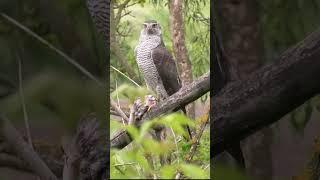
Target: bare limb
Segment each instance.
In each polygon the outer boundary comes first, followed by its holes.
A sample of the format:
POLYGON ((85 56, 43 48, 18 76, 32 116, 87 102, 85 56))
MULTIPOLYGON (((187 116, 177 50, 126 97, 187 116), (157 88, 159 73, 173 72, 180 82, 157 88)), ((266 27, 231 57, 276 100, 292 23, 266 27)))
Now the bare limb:
POLYGON ((123 118, 126 123, 128 123, 129 120, 126 114, 118 107, 116 102, 110 98, 110 103, 112 108, 123 118))
POLYGON ((26 106, 25 102, 23 89, 22 84, 22 70, 21 59, 19 55, 17 55, 18 60, 18 64, 19 84, 19 92, 21 100, 22 107, 24 116, 25 125, 27 134, 28 142, 31 148, 33 149, 33 147, 31 135, 30 128, 26 106))

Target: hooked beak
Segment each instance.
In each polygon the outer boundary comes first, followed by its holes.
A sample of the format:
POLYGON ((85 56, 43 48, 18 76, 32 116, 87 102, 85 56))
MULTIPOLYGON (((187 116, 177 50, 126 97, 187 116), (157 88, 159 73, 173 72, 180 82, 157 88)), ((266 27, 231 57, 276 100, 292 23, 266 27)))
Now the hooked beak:
POLYGON ((147 29, 147 34, 149 35, 153 33, 152 29, 150 28, 147 29))

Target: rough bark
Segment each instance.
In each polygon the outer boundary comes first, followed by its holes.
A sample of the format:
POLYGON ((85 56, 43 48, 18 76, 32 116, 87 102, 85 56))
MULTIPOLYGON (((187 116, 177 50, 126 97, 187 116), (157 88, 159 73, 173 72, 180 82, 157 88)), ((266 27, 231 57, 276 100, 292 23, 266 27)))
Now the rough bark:
POLYGON ((238 81, 230 84, 214 97, 215 101, 212 102, 211 107, 213 115, 213 126, 211 146, 213 157, 225 150, 229 145, 245 138, 264 127, 273 123, 289 112, 320 92, 320 84, 318 78, 314 77, 320 77, 320 30, 318 30, 296 45, 285 52, 272 64, 266 66, 260 69, 251 75, 247 79, 238 81))
MULTIPOLYGON (((209 91, 210 87, 210 82, 209 76, 210 72, 209 72, 199 78, 188 86, 184 87, 179 91, 168 98, 152 110, 142 118, 142 120, 136 122, 135 124, 136 126, 140 126, 143 122, 147 121, 164 114, 167 113, 171 112, 176 109, 186 105, 194 101, 209 91)), ((115 134, 111 139, 111 148, 116 148, 121 149, 128 145, 132 140, 129 135, 125 130, 122 130, 115 134)))
MULTIPOLYGON (((189 59, 188 52, 185 42, 185 34, 183 16, 183 1, 181 0, 170 0, 168 3, 169 7, 170 17, 170 27, 171 35, 173 43, 173 49, 175 58, 177 62, 178 69, 182 83, 182 86, 185 86, 191 83, 193 80, 191 63, 189 59)), ((193 102, 186 107, 188 117, 194 119, 195 113, 195 107, 193 102)))
MULTIPOLYGON (((226 0, 221 2, 220 7, 223 33, 225 49, 230 66, 234 66, 230 69, 235 69, 238 74, 231 74, 230 77, 234 80, 240 79, 242 80, 248 77, 251 73, 259 68, 262 63, 263 51, 261 32, 259 29, 259 20, 257 8, 258 8, 256 0, 226 0)), ((241 148, 243 152, 245 163, 247 173, 256 179, 265 179, 267 180, 272 178, 272 165, 270 147, 272 136, 272 128, 266 127, 252 135, 241 142, 241 148)))

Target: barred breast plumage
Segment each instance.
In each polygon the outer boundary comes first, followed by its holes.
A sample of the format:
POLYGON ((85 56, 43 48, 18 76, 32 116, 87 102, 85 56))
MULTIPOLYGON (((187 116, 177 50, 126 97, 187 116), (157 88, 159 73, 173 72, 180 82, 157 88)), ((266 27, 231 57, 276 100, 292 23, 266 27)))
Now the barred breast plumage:
POLYGON ((161 38, 158 36, 148 36, 146 37, 141 37, 139 43, 136 48, 136 58, 138 66, 141 72, 142 72, 148 88, 155 92, 156 92, 156 88, 159 80, 160 81, 162 80, 161 79, 158 72, 156 67, 152 59, 152 49, 156 48, 157 47, 161 44, 161 38))

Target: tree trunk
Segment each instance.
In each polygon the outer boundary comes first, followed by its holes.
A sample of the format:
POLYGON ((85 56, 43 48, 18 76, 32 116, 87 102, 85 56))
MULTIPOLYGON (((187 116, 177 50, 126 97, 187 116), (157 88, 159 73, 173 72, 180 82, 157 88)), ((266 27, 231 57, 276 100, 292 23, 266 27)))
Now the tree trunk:
MULTIPOLYGON (((185 43, 185 33, 184 29, 183 12, 183 1, 181 0, 169 0, 168 5, 169 3, 170 21, 170 27, 171 35, 173 43, 173 49, 175 58, 177 62, 178 69, 182 83, 182 86, 185 86, 191 83, 193 80, 191 63, 188 56, 188 52, 185 43)), ((195 117, 195 106, 193 102, 186 107, 188 117, 194 119, 195 117)))
MULTIPOLYGON (((237 75, 231 75, 231 79, 235 80, 239 79, 244 80, 247 76, 260 67, 263 54, 263 48, 261 39, 261 32, 259 29, 259 20, 257 8, 257 4, 255 0, 226 0, 221 2, 220 6, 221 10, 222 29, 225 45, 225 49, 229 62, 233 67, 230 69, 236 69, 237 75)), ((270 147, 272 136, 272 128, 266 127, 245 139, 241 143, 241 148, 243 152, 246 166, 247 173, 255 179, 264 179, 268 180, 272 179, 272 165, 270 147)))

